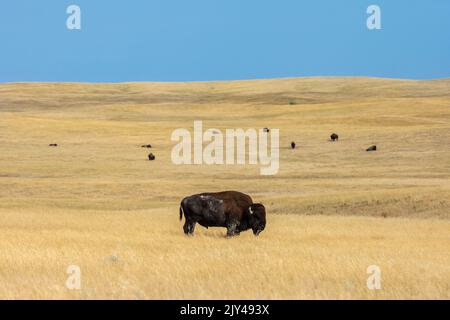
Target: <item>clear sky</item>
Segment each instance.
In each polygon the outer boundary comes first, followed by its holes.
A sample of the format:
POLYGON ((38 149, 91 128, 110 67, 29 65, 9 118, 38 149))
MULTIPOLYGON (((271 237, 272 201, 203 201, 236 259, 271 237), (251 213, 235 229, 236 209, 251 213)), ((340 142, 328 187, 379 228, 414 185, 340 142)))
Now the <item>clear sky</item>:
POLYGON ((282 77, 355 75, 419 79, 450 77, 450 0, 193 0, 11 0, 0 3, 0 82, 33 81, 72 81, 95 82, 144 81, 190 81, 244 79, 282 77), (381 9, 382 30, 368 30, 366 26, 367 6, 377 4, 381 9), (67 6, 75 4, 81 8, 81 30, 67 30, 67 6))

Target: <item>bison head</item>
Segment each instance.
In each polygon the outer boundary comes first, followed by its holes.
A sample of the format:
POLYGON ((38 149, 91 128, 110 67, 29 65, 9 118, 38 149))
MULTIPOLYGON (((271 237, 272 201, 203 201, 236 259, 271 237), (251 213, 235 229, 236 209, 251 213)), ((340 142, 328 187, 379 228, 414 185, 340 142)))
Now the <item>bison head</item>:
POLYGON ((249 223, 255 236, 258 236, 260 232, 264 230, 266 223, 266 214, 265 207, 261 204, 252 204, 249 208, 249 223))

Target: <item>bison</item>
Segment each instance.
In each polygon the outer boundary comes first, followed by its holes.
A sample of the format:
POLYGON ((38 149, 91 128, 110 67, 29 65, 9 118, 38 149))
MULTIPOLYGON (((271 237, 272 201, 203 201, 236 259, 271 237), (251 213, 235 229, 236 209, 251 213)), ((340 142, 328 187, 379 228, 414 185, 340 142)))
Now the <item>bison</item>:
POLYGON ((143 145, 140 147, 145 148, 152 148, 152 145, 150 144, 145 144, 147 145, 143 145))
POLYGON ((58 145, 59 144, 52 143, 48 145, 51 147, 57 147, 58 145))
POLYGON ((374 151, 378 150, 377 149, 376 145, 373 145, 366 149, 367 152, 374 151))
POLYGON ((338 141, 339 137, 336 133, 332 133, 330 137, 331 141, 338 141))
POLYGON ((291 142, 291 149, 295 149, 296 147, 296 143, 295 142, 291 142))
POLYGON ((180 221, 182 220, 184 212, 185 222, 183 229, 185 234, 193 235, 196 223, 206 228, 211 227, 223 227, 227 228, 227 237, 239 235, 241 231, 251 229, 256 237, 265 229, 266 221, 266 213, 265 208, 262 204, 253 202, 250 196, 236 191, 226 191, 215 193, 206 193, 198 194, 186 197, 181 201, 180 208, 180 221))
POLYGON ((155 155, 152 153, 151 152, 148 156, 148 159, 151 161, 155 160, 155 155))

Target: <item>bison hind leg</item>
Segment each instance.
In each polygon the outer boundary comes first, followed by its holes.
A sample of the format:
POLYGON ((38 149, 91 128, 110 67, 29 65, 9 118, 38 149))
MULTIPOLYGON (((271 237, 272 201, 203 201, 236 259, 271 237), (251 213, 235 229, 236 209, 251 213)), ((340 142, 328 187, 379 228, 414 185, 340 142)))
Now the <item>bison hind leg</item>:
POLYGON ((195 222, 191 221, 186 221, 183 227, 184 233, 187 235, 193 235, 195 227, 195 222))
POLYGON ((183 227, 183 230, 185 234, 189 234, 189 226, 187 222, 188 221, 186 221, 183 227))

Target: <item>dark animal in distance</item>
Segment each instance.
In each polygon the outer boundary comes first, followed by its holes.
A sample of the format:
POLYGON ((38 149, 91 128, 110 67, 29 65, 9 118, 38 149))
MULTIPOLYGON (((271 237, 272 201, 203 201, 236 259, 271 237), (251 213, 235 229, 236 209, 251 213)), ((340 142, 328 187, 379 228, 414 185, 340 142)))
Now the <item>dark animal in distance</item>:
POLYGON ((337 134, 336 133, 332 133, 330 137, 331 141, 338 141, 338 137, 339 138, 337 134))
POLYGON ((52 143, 54 144, 49 144, 50 147, 56 147, 59 145, 57 144, 52 143))
POLYGON ((365 150, 369 152, 370 151, 376 151, 377 149, 376 145, 372 145, 374 146, 371 146, 365 150))
POLYGON ((291 142, 291 149, 295 149, 296 147, 296 143, 295 142, 291 142))
POLYGON ((184 213, 185 221, 183 228, 185 234, 193 235, 196 223, 206 228, 211 227, 223 227, 227 228, 227 237, 239 235, 241 231, 252 229, 255 236, 259 235, 264 229, 266 225, 266 213, 265 208, 261 203, 254 204, 250 196, 240 192, 234 191, 226 191, 215 193, 202 193, 186 197, 181 201, 180 208, 180 219, 181 221, 184 213))
POLYGON ((143 148, 151 148, 153 147, 149 144, 145 145, 140 146, 143 148))
POLYGON ((151 152, 148 156, 148 159, 151 161, 155 160, 155 155, 152 153, 151 152))
POLYGON ((266 127, 266 128, 263 129, 263 131, 268 133, 269 131, 270 133, 270 129, 266 127))

